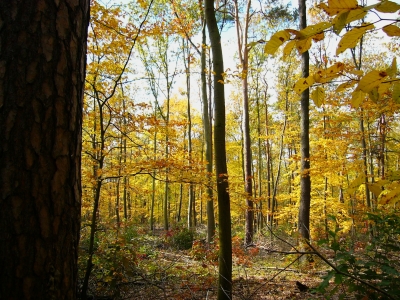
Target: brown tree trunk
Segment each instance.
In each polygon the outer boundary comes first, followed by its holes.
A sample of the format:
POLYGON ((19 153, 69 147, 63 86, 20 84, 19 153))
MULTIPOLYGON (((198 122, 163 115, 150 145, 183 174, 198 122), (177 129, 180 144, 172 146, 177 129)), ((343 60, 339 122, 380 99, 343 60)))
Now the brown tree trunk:
POLYGON ((228 179, 226 157, 225 128, 225 104, 223 74, 224 70, 221 40, 215 15, 214 8, 214 0, 205 0, 205 13, 208 30, 210 38, 213 58, 214 88, 214 114, 215 116, 214 135, 215 162, 217 182, 218 206, 219 234, 219 244, 220 248, 219 255, 219 275, 218 300, 228 299, 232 299, 232 253, 231 230, 231 223, 230 200, 228 185, 228 179))
POLYGON ((203 120, 205 147, 205 156, 207 164, 207 171, 209 175, 207 182, 207 217, 207 242, 209 243, 212 241, 215 234, 215 217, 214 212, 213 189, 211 183, 211 175, 213 171, 213 164, 212 141, 212 128, 210 119, 209 108, 210 107, 207 93, 206 64, 206 23, 203 14, 202 16, 203 20, 202 37, 201 62, 201 91, 203 106, 203 120))
POLYGON ((248 71, 249 49, 247 45, 247 40, 250 17, 251 0, 248 0, 246 4, 246 13, 244 17, 244 24, 241 24, 239 18, 239 5, 237 0, 235 0, 235 17, 238 45, 239 58, 242 66, 242 84, 243 106, 243 121, 242 125, 243 139, 243 155, 244 177, 246 200, 245 225, 245 245, 249 245, 253 242, 254 224, 254 208, 252 184, 253 184, 252 163, 251 140, 250 135, 249 104, 248 81, 248 71))
POLYGON ((85 72, 87 27, 89 19, 89 0, 76 1, 17 0, 0 2, 0 144, 0 299, 76 299, 77 261, 80 224, 81 186, 80 179, 82 109, 85 72))
MULTIPOLYGON (((301 134, 300 148, 301 156, 300 193, 300 202, 298 222, 298 229, 301 236, 309 241, 310 237, 310 230, 309 226, 310 222, 310 213, 311 191, 311 183, 309 171, 310 167, 309 125, 309 89, 307 89, 301 93, 301 112, 300 110, 301 122, 300 126, 301 134)), ((299 0, 300 29, 307 27, 306 18, 306 0, 299 0)), ((305 78, 309 76, 309 53, 307 51, 302 54, 302 77, 305 78)))

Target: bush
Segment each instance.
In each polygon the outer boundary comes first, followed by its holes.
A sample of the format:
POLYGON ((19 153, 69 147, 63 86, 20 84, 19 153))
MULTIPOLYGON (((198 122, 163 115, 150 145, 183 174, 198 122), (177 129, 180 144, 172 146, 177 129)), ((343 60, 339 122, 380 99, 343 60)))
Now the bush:
POLYGON ((184 228, 184 229, 174 232, 173 236, 172 237, 172 245, 176 248, 180 250, 187 250, 192 248, 192 246, 194 239, 194 234, 191 230, 184 228))
POLYGON ((400 276, 400 217, 397 211, 388 214, 384 212, 372 214, 367 214, 367 221, 372 224, 374 234, 371 237, 369 242, 363 247, 354 247, 349 249, 343 242, 337 239, 339 230, 330 233, 332 240, 328 247, 334 251, 334 264, 336 269, 329 272, 317 289, 317 291, 328 293, 327 287, 331 284, 329 280, 334 279, 334 283, 335 287, 329 291, 329 295, 338 292, 340 286, 344 287, 345 291, 339 293, 353 293, 356 299, 374 299, 400 299, 400 288, 399 284, 400 276))

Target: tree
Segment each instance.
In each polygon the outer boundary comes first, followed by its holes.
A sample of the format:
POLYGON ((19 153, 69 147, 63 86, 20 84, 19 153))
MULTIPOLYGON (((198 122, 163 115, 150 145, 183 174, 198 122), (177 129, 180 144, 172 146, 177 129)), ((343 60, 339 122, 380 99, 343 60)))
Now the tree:
POLYGON ((250 14, 251 4, 251 0, 248 0, 246 4, 246 12, 244 18, 244 24, 242 25, 239 19, 239 8, 238 1, 234 0, 235 8, 235 19, 237 35, 239 57, 242 68, 242 83, 243 105, 243 153, 244 175, 246 201, 245 224, 245 245, 250 245, 253 240, 254 211, 253 194, 252 154, 251 151, 250 127, 249 114, 249 102, 248 81, 249 53, 250 49, 247 44, 248 40, 249 25, 252 15, 250 14))
MULTIPOLYGON (((88 39, 90 63, 88 67, 88 75, 86 79, 86 93, 85 110, 94 116, 93 128, 85 130, 84 148, 84 153, 92 163, 93 195, 93 208, 91 212, 90 231, 86 268, 81 291, 83 300, 87 297, 88 286, 93 265, 93 257, 95 253, 95 237, 98 230, 98 219, 100 215, 101 195, 105 182, 116 179, 118 188, 120 178, 128 176, 128 174, 121 175, 120 168, 117 174, 108 177, 106 172, 112 152, 112 146, 108 142, 113 135, 119 136, 119 159, 122 155, 121 128, 118 124, 118 114, 113 107, 112 103, 116 98, 124 96, 121 82, 124 78, 130 58, 143 25, 144 21, 135 29, 131 28, 130 33, 125 27, 125 33, 121 29, 121 22, 118 18, 121 12, 119 7, 114 9, 105 7, 97 3, 93 3, 91 28, 88 39), (112 48, 125 44, 127 40, 131 42, 117 54, 113 52, 112 48), (115 25, 114 30, 109 30, 109 24, 115 25), (103 22, 99 22, 99 17, 103 17, 103 22), (118 132, 112 132, 113 127, 118 132), (86 143, 91 145, 85 148, 86 143)), ((117 225, 119 222, 119 203, 117 203, 115 208, 117 219, 117 225)), ((119 188, 116 197, 119 201, 119 188)), ((144 17, 146 21, 149 9, 144 17)), ((151 2, 148 9, 151 8, 151 2)))
POLYGON ((0 215, 1 240, 0 253, 1 282, 0 299, 74 299, 76 295, 77 273, 77 254, 80 225, 81 186, 80 179, 82 107, 85 72, 87 27, 89 19, 89 1, 84 0, 77 2, 59 0, 56 5, 54 1, 39 0, 35 1, 1 1, 0 6, 1 32, 0 37, 0 123, 2 128, 0 135, 1 210, 0 215))
POLYGON ((219 277, 218 300, 227 299, 231 299, 232 291, 232 252, 231 229, 231 223, 230 200, 228 186, 228 179, 226 157, 225 132, 225 106, 224 83, 223 75, 224 71, 221 39, 215 15, 213 0, 205 0, 205 15, 211 44, 213 59, 214 87, 214 114, 215 118, 214 129, 214 142, 215 162, 217 182, 218 206, 219 234, 219 243, 220 247, 219 256, 219 277))
MULTIPOLYGON (((300 195, 300 203, 298 221, 298 230, 302 237, 308 240, 310 239, 310 214, 311 192, 311 183, 309 171, 310 167, 310 154, 309 131, 309 102, 310 96, 309 89, 305 89, 301 94, 300 103, 301 103, 300 116, 301 116, 300 131, 301 136, 300 141, 301 166, 300 183, 301 188, 300 195)), ((306 5, 306 0, 299 0, 300 29, 303 29, 307 27, 306 5)), ((306 79, 309 75, 309 55, 308 51, 304 51, 301 58, 302 66, 302 76, 306 79)))

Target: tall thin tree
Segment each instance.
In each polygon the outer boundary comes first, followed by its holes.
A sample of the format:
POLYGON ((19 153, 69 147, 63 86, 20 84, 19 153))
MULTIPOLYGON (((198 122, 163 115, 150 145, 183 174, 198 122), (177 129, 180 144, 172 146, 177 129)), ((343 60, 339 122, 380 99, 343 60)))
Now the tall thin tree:
POLYGON ((218 300, 231 299, 232 293, 232 253, 231 230, 231 222, 230 199, 228 187, 228 179, 226 157, 225 126, 226 121, 225 110, 224 79, 223 77, 224 69, 221 39, 215 15, 213 0, 205 0, 205 15, 211 44, 213 60, 214 88, 214 114, 215 118, 214 129, 214 148, 217 183, 218 205, 219 235, 219 243, 220 247, 219 256, 219 277, 218 300))
MULTIPOLYGON (((300 178, 300 203, 298 219, 298 230, 302 237, 308 240, 310 239, 310 215, 311 193, 311 183, 309 171, 310 167, 310 156, 309 133, 309 100, 310 98, 309 89, 302 92, 300 100, 301 104, 300 115, 300 136, 301 171, 300 178)), ((299 7, 300 29, 307 27, 306 4, 306 0, 299 0, 299 7)), ((302 55, 301 59, 302 65, 302 77, 306 79, 309 75, 309 52, 305 51, 302 55)))

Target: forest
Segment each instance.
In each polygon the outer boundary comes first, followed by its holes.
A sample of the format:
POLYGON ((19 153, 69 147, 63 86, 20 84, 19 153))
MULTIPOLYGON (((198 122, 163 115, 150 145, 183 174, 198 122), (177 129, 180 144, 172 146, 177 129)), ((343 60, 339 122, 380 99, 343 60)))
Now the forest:
POLYGON ((385 0, 373 3, 353 0, 320 2, 299 0, 300 4, 277 1, 228 0, 215 2, 215 18, 224 65, 222 74, 217 74, 215 62, 220 59, 214 51, 213 39, 207 12, 207 1, 163 0, 141 0, 127 3, 92 1, 88 40, 83 129, 82 164, 83 199, 79 265, 82 295, 111 296, 118 299, 399 299, 400 251, 400 218, 397 203, 400 199, 400 165, 399 131, 400 85, 396 59, 399 55, 399 4, 385 0), (222 104, 217 87, 224 87, 222 104))
POLYGON ((308 299, 400 299, 400 121, 400 73, 397 66, 400 50, 400 4, 393 0, 300 0, 296 1, 274 0, 90 0, 24 1, 0 1, 0 196, 0 299, 104 299, 215 299, 219 300, 308 299))
POLYGON ((83 123, 82 168, 82 212, 79 267, 80 294, 122 299, 399 299, 400 251, 400 217, 397 203, 400 199, 400 165, 399 131, 400 85, 396 59, 399 55, 399 4, 387 0, 371 3, 353 0, 306 1, 298 2, 235 0, 216 1, 214 17, 223 58, 222 73, 218 75, 215 62, 220 59, 214 50, 211 22, 207 16, 207 1, 163 0, 140 0, 127 3, 92 1, 88 41, 83 123))

